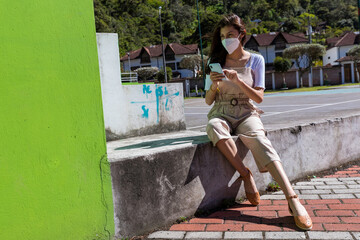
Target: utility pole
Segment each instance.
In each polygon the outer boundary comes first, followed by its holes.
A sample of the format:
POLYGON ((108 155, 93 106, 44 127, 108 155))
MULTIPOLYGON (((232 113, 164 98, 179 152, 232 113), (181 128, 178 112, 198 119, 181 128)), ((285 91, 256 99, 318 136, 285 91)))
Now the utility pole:
POLYGON ((129 73, 130 81, 132 81, 131 76, 131 67, 130 58, 130 54, 131 53, 127 52, 128 60, 129 69, 129 73))
POLYGON ((359 19, 358 28, 360 32, 360 0, 358 0, 358 21, 359 19))
POLYGON ((201 30, 200 21, 199 8, 198 4, 198 0, 196 0, 197 10, 198 25, 199 29, 200 45, 201 58, 202 64, 202 74, 204 85, 205 87, 205 73, 204 60, 203 56, 202 39, 201 30))
MULTIPOLYGON (((312 44, 312 28, 310 20, 310 16, 308 16, 308 28, 309 40, 309 44, 312 44)), ((313 86, 313 82, 312 75, 313 77, 312 70, 312 62, 309 62, 310 66, 309 73, 309 87, 312 87, 313 86)), ((310 57, 308 55, 308 57, 310 61, 310 57)))
POLYGON ((163 7, 159 6, 159 17, 160 23, 161 39, 162 50, 163 62, 163 66, 165 78, 165 83, 167 83, 167 73, 166 66, 165 55, 164 51, 163 36, 162 28, 161 13, 161 8, 163 7))

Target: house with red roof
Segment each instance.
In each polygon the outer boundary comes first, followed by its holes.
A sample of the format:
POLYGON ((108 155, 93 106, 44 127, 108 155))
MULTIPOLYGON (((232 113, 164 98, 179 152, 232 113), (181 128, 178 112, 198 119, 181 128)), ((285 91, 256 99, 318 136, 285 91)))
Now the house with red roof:
POLYGON ((324 66, 329 64, 334 65, 339 65, 340 61, 336 61, 342 58, 347 56, 347 53, 351 48, 360 43, 360 36, 359 32, 346 32, 341 35, 342 36, 331 38, 326 39, 326 43, 327 47, 326 53, 323 57, 323 64, 324 66))
MULTIPOLYGON (((134 51, 129 52, 128 54, 120 58, 124 71, 133 71, 138 68, 143 67, 157 67, 162 70, 163 64, 162 45, 153 45, 151 46, 143 47, 134 51)), ((178 43, 172 43, 168 44, 164 44, 165 60, 166 66, 172 68, 173 74, 177 74, 181 77, 193 77, 193 72, 187 69, 182 69, 179 64, 182 58, 186 55, 199 54, 199 49, 198 44, 183 45, 178 43)))
POLYGON ((353 60, 350 56, 347 56, 347 52, 352 48, 360 43, 360 36, 359 32, 346 32, 341 35, 342 36, 331 38, 326 39, 327 48, 326 53, 323 57, 323 66, 329 65, 333 66, 336 65, 340 65, 341 69, 341 82, 344 83, 350 82, 354 83, 356 76, 356 72, 353 60))
POLYGON ((301 44, 308 43, 308 40, 303 33, 290 34, 283 32, 269 32, 271 33, 257 34, 247 35, 244 47, 247 49, 253 50, 258 52, 264 57, 266 65, 268 70, 271 70, 274 60, 278 56, 282 56, 284 49, 297 44, 301 44))

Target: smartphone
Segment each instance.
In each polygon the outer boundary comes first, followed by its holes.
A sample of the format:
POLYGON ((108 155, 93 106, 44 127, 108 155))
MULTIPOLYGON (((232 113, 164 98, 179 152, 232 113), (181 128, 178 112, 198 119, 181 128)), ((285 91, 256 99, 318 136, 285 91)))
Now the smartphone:
MULTIPOLYGON (((211 63, 210 62, 209 67, 212 72, 215 72, 225 75, 220 64, 221 63, 211 63)), ((221 79, 223 80, 227 80, 226 76, 225 78, 221 79)))

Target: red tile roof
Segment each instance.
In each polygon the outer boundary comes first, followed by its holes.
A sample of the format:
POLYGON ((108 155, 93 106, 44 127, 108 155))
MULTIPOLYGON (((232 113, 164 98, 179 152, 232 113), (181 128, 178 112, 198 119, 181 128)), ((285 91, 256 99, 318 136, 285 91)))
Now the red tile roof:
POLYGON ((360 43, 360 37, 359 33, 349 32, 345 32, 339 37, 330 38, 326 39, 326 43, 328 46, 328 48, 336 47, 353 45, 358 44, 360 43))
POLYGON ((353 61, 352 56, 347 56, 343 57, 335 61, 336 62, 342 62, 349 61, 353 61))
POLYGON ((283 32, 271 32, 273 33, 256 34, 250 35, 252 36, 248 35, 247 36, 245 43, 249 41, 251 37, 254 37, 259 46, 266 46, 273 45, 272 43, 277 36, 282 35, 288 44, 299 43, 305 43, 309 40, 306 38, 305 37, 303 33, 301 33, 291 34, 283 32))
MULTIPOLYGON (((198 49, 198 45, 196 44, 184 45, 177 43, 173 43, 169 44, 164 44, 164 50, 168 47, 170 47, 176 55, 190 54, 194 54, 197 53, 198 49)), ((130 59, 135 59, 139 57, 142 51, 146 51, 150 56, 151 57, 155 57, 162 56, 162 48, 160 43, 159 45, 155 45, 144 47, 141 48, 134 51, 129 52, 130 54, 130 59)), ((128 60, 128 56, 126 55, 122 57, 119 59, 122 61, 128 60)))

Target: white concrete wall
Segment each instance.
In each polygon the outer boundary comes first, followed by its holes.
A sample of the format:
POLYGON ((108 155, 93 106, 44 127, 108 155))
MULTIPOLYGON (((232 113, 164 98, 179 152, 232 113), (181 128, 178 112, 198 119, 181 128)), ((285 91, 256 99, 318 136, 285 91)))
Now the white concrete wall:
POLYGON ((338 54, 338 49, 337 47, 333 47, 333 48, 327 50, 325 55, 323 57, 323 66, 324 66, 330 63, 332 65, 338 65, 337 61, 336 63, 335 61, 339 58, 337 54, 338 54))
POLYGON ((120 72, 120 65, 118 43, 118 35, 113 33, 96 33, 97 40, 98 54, 99 61, 101 85, 103 105, 105 128, 110 129, 115 132, 125 132, 126 127, 123 123, 123 116, 126 116, 128 109, 128 105, 125 104, 125 97, 122 86, 120 72))
POLYGON ((181 83, 144 85, 132 85, 124 86, 121 84, 120 63, 119 58, 118 39, 117 34, 107 33, 97 33, 97 40, 101 82, 105 126, 108 140, 131 136, 144 135, 163 132, 177 131, 185 129, 184 101, 183 96, 183 87, 181 83))
POLYGON ((349 46, 343 46, 339 47, 340 54, 339 58, 345 57, 347 52, 356 45, 351 45, 349 46))
POLYGON ((124 122, 126 126, 126 131, 129 131, 137 129, 142 129, 144 132, 153 127, 170 124, 185 123, 183 91, 182 83, 173 83, 169 84, 151 84, 122 86, 125 98, 125 103, 128 107, 127 118, 124 122))

